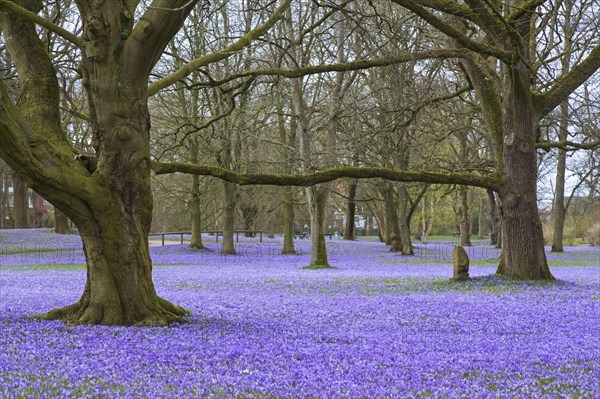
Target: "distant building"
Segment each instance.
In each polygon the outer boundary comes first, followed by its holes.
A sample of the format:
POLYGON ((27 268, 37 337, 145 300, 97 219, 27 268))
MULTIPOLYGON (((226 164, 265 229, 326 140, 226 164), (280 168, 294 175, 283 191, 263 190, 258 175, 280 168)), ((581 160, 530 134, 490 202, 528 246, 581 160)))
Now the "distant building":
MULTIPOLYGON (((45 215, 54 213, 54 207, 46 200, 31 189, 27 189, 27 226, 36 228, 43 227, 48 227, 52 224, 45 215)), ((16 224, 15 221, 15 203, 13 182, 11 176, 6 174, 0 180, 1 197, 0 208, 0 228, 14 228, 16 224)))

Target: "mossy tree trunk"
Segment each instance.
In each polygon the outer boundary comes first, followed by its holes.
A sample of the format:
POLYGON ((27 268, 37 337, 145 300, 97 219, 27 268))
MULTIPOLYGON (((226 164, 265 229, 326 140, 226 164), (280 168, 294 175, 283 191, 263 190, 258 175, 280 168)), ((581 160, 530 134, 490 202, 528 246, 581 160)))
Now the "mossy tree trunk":
MULTIPOLYGON (((81 299, 75 304, 48 312, 44 317, 50 319, 65 319, 74 323, 117 325, 167 324, 180 321, 185 311, 158 296, 153 285, 148 241, 152 212, 152 194, 150 188, 149 116, 147 102, 147 89, 149 74, 170 38, 176 33, 193 4, 186 1, 171 2, 170 7, 184 7, 177 13, 150 7, 134 28, 133 21, 134 10, 126 7, 133 2, 115 2, 92 1, 77 3, 84 25, 83 40, 70 38, 84 48, 80 67, 89 105, 89 114, 97 167, 90 170, 74 159, 74 153, 60 124, 58 84, 55 71, 32 23, 22 18, 7 14, 1 18, 9 53, 19 72, 21 87, 19 112, 12 106, 4 85, 0 97, 0 154, 26 181, 29 185, 59 208, 77 225, 83 242, 87 265, 87 281, 81 299)), ((21 2, 37 12, 41 7, 41 2, 21 2)))

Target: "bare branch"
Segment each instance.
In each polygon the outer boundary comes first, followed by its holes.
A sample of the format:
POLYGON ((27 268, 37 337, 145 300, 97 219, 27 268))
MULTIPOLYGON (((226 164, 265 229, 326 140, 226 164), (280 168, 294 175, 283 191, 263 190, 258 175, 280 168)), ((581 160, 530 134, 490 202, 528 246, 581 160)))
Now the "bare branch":
POLYGON ((273 13, 267 21, 262 25, 252 30, 230 45, 219 51, 199 57, 191 61, 170 75, 158 80, 150 85, 148 89, 148 95, 151 96, 155 94, 160 90, 173 84, 181 80, 189 75, 195 70, 202 67, 227 58, 240 51, 252 43, 256 39, 264 34, 282 17, 283 13, 291 4, 291 0, 283 0, 279 7, 273 13))
POLYGON ((534 101, 539 117, 545 116, 567 99, 570 94, 574 91, 600 68, 600 44, 596 46, 582 62, 575 66, 567 73, 558 78, 553 87, 544 94, 535 95, 534 101))
POLYGON ((504 50, 475 41, 465 35, 458 29, 451 25, 423 7, 413 0, 391 0, 395 3, 409 10, 420 17, 436 29, 453 39, 466 48, 477 53, 482 54, 490 55, 506 62, 510 63, 512 59, 512 53, 504 50))
POLYGON ((536 148, 542 149, 547 151, 553 148, 558 148, 562 149, 566 151, 587 150, 591 150, 595 149, 600 148, 600 139, 594 142, 584 143, 579 143, 565 140, 556 142, 545 141, 536 143, 536 148))
POLYGON ((392 65, 419 60, 430 59, 459 58, 465 57, 470 53, 465 49, 441 49, 418 53, 405 53, 397 56, 378 59, 357 61, 345 63, 340 63, 325 65, 308 66, 295 69, 275 68, 264 68, 240 72, 229 75, 225 79, 217 81, 212 80, 209 82, 197 84, 193 86, 218 86, 229 82, 236 79, 251 76, 279 76, 287 78, 296 78, 309 75, 331 72, 342 72, 359 70, 392 65))
POLYGON ((83 44, 83 40, 79 37, 73 34, 59 26, 20 6, 10 1, 4 0, 0 0, 0 9, 3 9, 25 18, 51 31, 62 37, 66 40, 76 45, 77 47, 82 48, 83 44))

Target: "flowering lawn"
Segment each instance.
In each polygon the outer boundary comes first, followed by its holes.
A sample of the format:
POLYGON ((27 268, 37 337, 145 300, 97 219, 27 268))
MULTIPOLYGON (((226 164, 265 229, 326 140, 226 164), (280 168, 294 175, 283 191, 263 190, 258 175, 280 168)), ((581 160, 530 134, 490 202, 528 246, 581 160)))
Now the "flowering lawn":
POLYGON ((514 282, 493 276, 498 250, 483 246, 469 248, 471 281, 462 283, 452 282, 451 247, 450 243, 417 244, 417 256, 405 257, 389 252, 382 243, 327 240, 333 269, 307 271, 309 241, 297 240, 301 255, 278 255, 282 243, 278 239, 239 243, 237 256, 219 256, 217 244, 208 242, 209 251, 199 252, 178 244, 151 248, 155 284, 160 295, 191 311, 188 324, 157 328, 69 326, 59 322, 38 321, 31 316, 77 301, 85 283, 85 269, 78 236, 57 236, 46 230, 1 230, 0 235, 0 398, 359 398, 600 398, 600 247, 569 247, 564 254, 548 254, 550 268, 558 282, 530 283, 514 282))

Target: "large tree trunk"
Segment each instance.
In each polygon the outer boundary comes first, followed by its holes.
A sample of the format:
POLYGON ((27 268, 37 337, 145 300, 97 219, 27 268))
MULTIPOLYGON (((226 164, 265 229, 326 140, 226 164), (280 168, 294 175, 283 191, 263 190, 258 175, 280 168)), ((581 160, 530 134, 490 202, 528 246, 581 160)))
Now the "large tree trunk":
POLYGON ((346 216, 346 222, 343 240, 355 240, 355 223, 356 203, 355 203, 357 188, 357 182, 353 179, 348 185, 347 211, 346 216))
MULTIPOLYGON (((530 57, 532 17, 536 13, 523 13, 511 22, 510 28, 519 39, 502 41, 514 56, 510 60, 505 59, 499 69, 474 58, 464 58, 461 62, 469 76, 481 105, 482 114, 486 120, 499 171, 505 183, 498 191, 500 201, 499 212, 501 223, 502 245, 503 249, 497 273, 516 279, 552 279, 545 254, 542 227, 537 207, 537 162, 535 145, 537 128, 542 114, 551 110, 546 110, 543 101, 534 103, 530 57)), ((455 26, 465 32, 467 28, 466 24, 454 20, 455 26)))
POLYGON ((173 1, 173 8, 184 6, 181 12, 169 13, 149 8, 137 26, 133 28, 133 11, 125 8, 131 2, 78 2, 84 25, 83 39, 86 44, 80 67, 87 95, 93 147, 96 153, 97 165, 86 162, 85 166, 75 159, 60 123, 58 83, 54 69, 32 23, 9 14, 3 17, 2 26, 11 57, 15 61, 21 83, 20 101, 17 105, 25 122, 17 118, 7 102, 8 97, 2 86, 2 119, 9 132, 21 132, 22 137, 37 141, 25 151, 17 142, 3 141, 0 154, 27 178, 32 187, 64 212, 77 225, 83 242, 87 265, 87 282, 80 300, 75 304, 49 312, 44 317, 49 319, 64 318, 74 323, 125 325, 166 324, 180 320, 185 311, 157 296, 152 280, 152 267, 149 255, 148 238, 152 215, 152 194, 150 188, 150 151, 149 140, 150 122, 147 102, 147 88, 150 71, 169 40, 179 29, 186 15, 194 4, 181 1, 173 1))
POLYGON ((223 229, 223 238, 221 252, 223 254, 235 254, 234 239, 235 217, 235 208, 236 204, 235 199, 235 194, 236 188, 235 184, 227 182, 223 182, 224 202, 224 210, 222 219, 223 229))
POLYGON ((545 253, 542 226, 537 207, 537 162, 535 146, 537 120, 532 111, 531 93, 529 89, 530 79, 529 67, 521 60, 508 70, 505 79, 503 127, 505 133, 503 145, 504 170, 507 182, 499 194, 502 203, 499 209, 502 227, 502 243, 503 249, 498 273, 517 279, 554 279, 549 269, 545 253))
POLYGON ((28 193, 28 189, 21 178, 14 172, 12 179, 13 187, 13 216, 15 220, 15 228, 21 229, 28 227, 28 214, 29 203, 27 193, 28 193))

